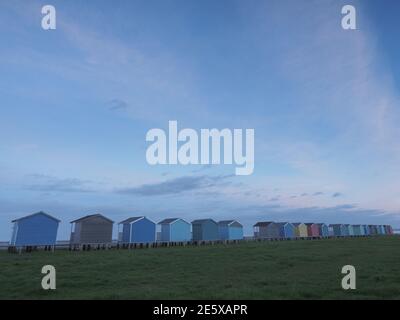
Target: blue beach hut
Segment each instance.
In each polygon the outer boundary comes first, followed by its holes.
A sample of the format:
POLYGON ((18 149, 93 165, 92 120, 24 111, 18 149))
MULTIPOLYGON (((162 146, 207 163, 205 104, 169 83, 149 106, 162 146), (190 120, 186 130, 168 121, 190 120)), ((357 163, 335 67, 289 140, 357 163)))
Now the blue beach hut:
POLYGON ((119 225, 122 225, 122 232, 121 243, 152 243, 156 241, 156 223, 145 217, 141 216, 142 217, 132 217, 125 220, 119 223, 119 225))
POLYGON ((13 246, 48 246, 56 244, 57 233, 60 220, 57 219, 43 212, 39 212, 34 214, 23 217, 12 221, 13 225, 13 229, 12 236, 10 243, 13 246))
POLYGON ((196 220, 192 221, 192 228, 193 240, 196 241, 209 241, 218 240, 219 238, 218 226, 217 222, 211 219, 198 219, 200 220, 196 220))
POLYGON ((165 219, 158 223, 161 227, 161 236, 160 240, 163 242, 186 242, 191 240, 191 224, 188 222, 180 218, 169 218, 165 219))
POLYGON ((351 225, 347 224, 343 224, 343 229, 342 227, 343 232, 342 236, 348 236, 350 235, 350 231, 349 226, 351 225))
POLYGON ((282 222, 280 223, 276 223, 279 229, 279 234, 281 238, 292 238, 296 237, 296 230, 294 225, 290 223, 286 222, 282 222))
POLYGON ((218 223, 219 237, 221 240, 242 240, 243 238, 243 225, 238 222, 239 221, 233 220, 225 220, 223 221, 219 221, 218 223))
POLYGON ((319 232, 321 237, 329 237, 329 229, 328 225, 327 225, 324 223, 318 223, 317 226, 318 224, 319 232))
POLYGON ((348 229, 348 235, 350 236, 354 236, 355 234, 354 230, 353 225, 349 224, 346 225, 348 229))
POLYGON ((363 229, 361 225, 353 225, 352 228, 353 226, 353 231, 355 236, 358 236, 363 235, 363 229))
POLYGON ((345 236, 346 234, 346 229, 344 225, 342 224, 331 224, 330 227, 332 231, 332 235, 335 236, 345 236))

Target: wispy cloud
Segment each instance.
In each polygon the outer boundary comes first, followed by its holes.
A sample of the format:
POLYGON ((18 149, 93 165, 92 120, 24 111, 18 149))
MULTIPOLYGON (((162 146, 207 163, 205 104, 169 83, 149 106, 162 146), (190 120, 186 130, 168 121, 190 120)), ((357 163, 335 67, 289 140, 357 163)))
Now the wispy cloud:
POLYGON ((203 175, 201 176, 186 176, 173 179, 158 183, 152 184, 145 184, 137 187, 120 189, 115 192, 122 194, 134 195, 147 196, 155 196, 168 195, 179 194, 185 192, 194 191, 203 189, 207 189, 218 186, 226 186, 232 183, 228 180, 234 176, 230 175, 210 176, 203 175))
POLYGON ((277 197, 273 197, 268 200, 271 202, 275 202, 280 200, 280 198, 278 195, 277 197))
POLYGON ((341 197, 343 194, 339 192, 337 192, 333 194, 332 197, 335 198, 341 197))
POLYGON ((86 181, 74 178, 70 178, 64 179, 46 175, 36 174, 32 175, 28 175, 27 177, 31 182, 26 185, 25 188, 26 190, 35 191, 45 192, 68 193, 80 193, 95 192, 87 186, 90 181, 86 181))
POLYGON ((127 110, 129 106, 127 102, 121 99, 111 99, 107 104, 109 110, 127 110))

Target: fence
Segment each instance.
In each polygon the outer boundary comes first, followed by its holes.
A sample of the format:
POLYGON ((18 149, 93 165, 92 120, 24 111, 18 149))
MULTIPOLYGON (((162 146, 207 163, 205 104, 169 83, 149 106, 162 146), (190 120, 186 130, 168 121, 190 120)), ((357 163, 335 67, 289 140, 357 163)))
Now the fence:
POLYGON ((162 242, 160 241, 152 243, 123 243, 115 241, 111 243, 97 243, 71 244, 66 241, 60 242, 55 245, 48 245, 44 246, 38 245, 15 247, 16 246, 11 246, 7 243, 0 243, 0 250, 6 250, 10 253, 17 253, 39 251, 46 251, 53 252, 57 250, 74 251, 88 251, 111 250, 122 250, 145 249, 157 248, 176 247, 190 247, 221 245, 232 245, 251 242, 267 242, 290 241, 312 241, 330 239, 355 238, 378 237, 383 235, 353 235, 349 236, 306 237, 284 238, 264 238, 246 237, 241 240, 224 240, 202 241, 170 242, 162 242))

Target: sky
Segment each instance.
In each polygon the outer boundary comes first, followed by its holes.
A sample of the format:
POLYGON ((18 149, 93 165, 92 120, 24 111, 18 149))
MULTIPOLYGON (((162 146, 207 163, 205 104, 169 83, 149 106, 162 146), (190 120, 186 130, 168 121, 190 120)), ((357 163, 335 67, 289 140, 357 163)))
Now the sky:
POLYGON ((44 211, 60 219, 59 239, 69 239, 70 221, 88 214, 101 213, 117 222, 131 216, 147 216, 155 221, 170 217, 180 217, 189 221, 199 218, 236 219, 244 224, 246 234, 251 234, 253 224, 259 221, 392 224, 395 228, 400 228, 400 99, 400 44, 398 39, 400 3, 396 0, 373 1, 307 0, 202 0, 91 1, 75 0, 64 1, 0 0, 0 240, 8 241, 11 234, 11 220, 39 211, 44 211), (170 120, 176 120, 179 128, 255 129, 255 169, 251 176, 235 176, 234 165, 149 165, 146 161, 146 133, 153 128, 167 129, 170 120), (41 27, 41 7, 48 4, 54 5, 57 15, 57 29, 45 31, 41 27), (343 30, 341 8, 349 3, 357 9, 357 30, 343 30))

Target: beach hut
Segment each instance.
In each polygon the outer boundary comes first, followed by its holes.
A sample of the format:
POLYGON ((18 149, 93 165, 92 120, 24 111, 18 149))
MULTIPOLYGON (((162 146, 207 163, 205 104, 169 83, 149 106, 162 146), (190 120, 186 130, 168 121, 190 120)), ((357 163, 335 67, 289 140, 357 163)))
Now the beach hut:
POLYGON ((113 221, 100 214, 95 214, 91 215, 88 215, 79 219, 75 220, 71 222, 71 236, 70 240, 71 244, 107 244, 112 242, 113 221))
POLYGON ((387 225, 382 226, 384 227, 385 234, 388 235, 389 234, 389 230, 387 225))
POLYGON ((170 219, 165 219, 158 223, 161 227, 161 232, 160 241, 165 242, 186 242, 191 240, 191 224, 183 219, 177 218, 168 218, 170 219))
POLYGON ((345 228, 343 224, 330 224, 330 228, 331 228, 333 232, 333 236, 344 236, 345 234, 345 228))
POLYGON ((364 235, 369 235, 370 234, 368 225, 362 225, 362 230, 363 228, 364 235))
POLYGON ((200 220, 196 220, 192 221, 192 225, 193 239, 195 241, 209 241, 218 240, 219 238, 218 230, 218 226, 217 222, 211 219, 198 219, 200 220))
POLYGON ((280 223, 276 223, 276 224, 279 228, 279 232, 280 238, 292 238, 296 237, 296 230, 294 225, 290 223, 286 222, 282 222, 280 223))
POLYGON ((328 225, 327 225, 324 223, 319 223, 317 224, 320 236, 325 237, 329 237, 329 229, 328 225))
POLYGON ((122 236, 121 243, 152 243, 156 241, 156 223, 147 218, 143 216, 139 216, 137 217, 132 217, 122 221, 119 224, 119 226, 122 226, 122 236))
POLYGON ((342 236, 348 236, 350 235, 349 228, 349 224, 343 224, 342 227, 342 236))
POLYGON ((377 226, 373 225, 368 225, 369 230, 369 234, 374 235, 378 234, 377 226))
POLYGON ((390 225, 386 225, 384 226, 385 230, 385 234, 389 235, 393 234, 392 229, 390 225))
POLYGON ((353 236, 355 235, 353 227, 353 225, 349 224, 346 225, 348 229, 348 234, 349 236, 353 236))
POLYGON ((304 238, 309 236, 308 235, 307 226, 303 223, 293 223, 294 227, 295 227, 295 231, 296 237, 304 238))
POLYGON ((39 212, 12 221, 13 225, 13 230, 11 239, 10 244, 17 247, 20 246, 48 246, 56 244, 57 233, 60 220, 57 219, 43 212, 39 212))
POLYGON ((254 234, 255 238, 280 238, 280 231, 279 227, 276 223, 272 222, 258 222, 253 226, 254 230, 254 234))
POLYGON ((355 236, 360 236, 364 234, 363 229, 361 225, 353 225, 353 232, 355 236))
POLYGON ((313 223, 306 223, 307 229, 308 237, 319 237, 320 235, 319 229, 317 224, 313 223))
POLYGON ((226 220, 222 221, 219 221, 218 224, 219 235, 219 239, 224 240, 242 240, 243 238, 243 225, 238 222, 239 221, 233 220, 226 220))

